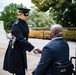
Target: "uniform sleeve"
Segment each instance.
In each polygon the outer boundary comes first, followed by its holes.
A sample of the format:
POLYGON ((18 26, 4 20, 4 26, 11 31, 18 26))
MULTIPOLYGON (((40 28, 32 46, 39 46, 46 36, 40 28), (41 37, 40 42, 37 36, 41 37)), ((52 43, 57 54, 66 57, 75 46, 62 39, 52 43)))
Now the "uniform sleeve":
POLYGON ((34 47, 31 43, 27 42, 29 41, 25 39, 25 36, 24 38, 21 30, 17 25, 13 25, 12 30, 14 35, 20 43, 25 50, 31 51, 34 47))
POLYGON ((53 54, 51 50, 47 47, 44 47, 42 51, 41 59, 40 60, 39 64, 38 64, 36 69, 31 73, 34 75, 45 75, 45 74, 49 67, 53 58, 53 54))

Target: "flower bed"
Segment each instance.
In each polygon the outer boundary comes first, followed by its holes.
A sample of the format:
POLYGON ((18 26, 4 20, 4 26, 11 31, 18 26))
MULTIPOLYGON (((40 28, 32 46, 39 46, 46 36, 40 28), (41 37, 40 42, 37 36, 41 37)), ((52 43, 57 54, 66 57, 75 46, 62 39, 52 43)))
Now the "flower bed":
POLYGON ((76 41, 76 31, 72 31, 68 30, 70 31, 64 31, 64 38, 67 40, 72 41, 76 41))
POLYGON ((32 31, 29 33, 29 37, 32 38, 45 39, 50 39, 49 35, 49 31, 32 31))
MULTIPOLYGON (((30 31, 29 36, 29 38, 33 38, 44 39, 50 39, 50 35, 49 34, 50 31, 30 31)), ((67 30, 69 31, 64 31, 64 33, 63 37, 67 40, 72 41, 76 41, 76 31, 71 31, 67 30)))

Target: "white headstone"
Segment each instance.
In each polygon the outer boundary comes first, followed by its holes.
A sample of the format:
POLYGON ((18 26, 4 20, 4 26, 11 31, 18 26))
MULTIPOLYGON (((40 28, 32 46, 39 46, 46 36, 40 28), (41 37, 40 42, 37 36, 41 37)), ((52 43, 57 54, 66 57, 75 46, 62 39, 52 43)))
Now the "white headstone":
POLYGON ((29 26, 29 30, 32 31, 32 25, 27 25, 29 26))
POLYGON ((6 33, 4 29, 4 22, 2 21, 0 21, 0 46, 1 48, 1 44, 4 48, 3 43, 4 43, 8 42, 7 41, 6 33))
POLYGON ((4 22, 2 21, 0 21, 0 32, 5 32, 4 27, 4 22))

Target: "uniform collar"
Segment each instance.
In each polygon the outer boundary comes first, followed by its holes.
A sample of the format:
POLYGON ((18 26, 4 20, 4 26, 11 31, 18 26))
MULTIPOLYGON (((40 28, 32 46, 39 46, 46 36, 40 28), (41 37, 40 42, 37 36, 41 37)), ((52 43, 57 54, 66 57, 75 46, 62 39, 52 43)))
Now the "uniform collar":
POLYGON ((19 18, 19 19, 21 22, 25 22, 25 21, 19 18))

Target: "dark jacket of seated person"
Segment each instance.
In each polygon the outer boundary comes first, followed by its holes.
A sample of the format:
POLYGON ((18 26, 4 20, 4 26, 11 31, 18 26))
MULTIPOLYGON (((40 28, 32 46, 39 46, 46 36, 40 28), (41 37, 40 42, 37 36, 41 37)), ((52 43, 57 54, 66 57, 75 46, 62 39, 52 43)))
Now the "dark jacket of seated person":
POLYGON ((53 72, 54 62, 58 62, 62 64, 63 65, 68 63, 69 61, 69 48, 68 44, 64 38, 63 37, 63 27, 61 25, 57 24, 53 25, 50 29, 50 38, 51 40, 44 46, 42 50, 42 54, 39 62, 36 68, 32 73, 32 75, 53 75, 53 72))

